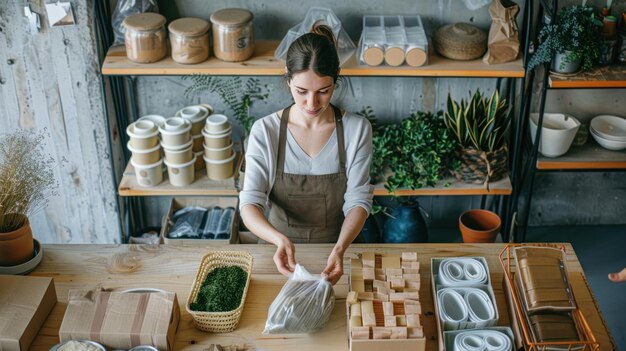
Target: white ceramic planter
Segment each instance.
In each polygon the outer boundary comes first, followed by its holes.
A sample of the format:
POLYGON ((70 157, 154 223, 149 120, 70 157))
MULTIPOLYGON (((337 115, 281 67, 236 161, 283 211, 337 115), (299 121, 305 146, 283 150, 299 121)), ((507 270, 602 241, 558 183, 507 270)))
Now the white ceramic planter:
POLYGON ((131 163, 135 170, 135 174, 137 181, 140 186, 146 187, 150 187, 155 186, 159 184, 163 181, 163 171, 162 167, 163 161, 162 159, 155 163, 150 165, 142 165, 135 163, 131 158, 131 163))
MULTIPOLYGON (((544 113, 544 117, 541 132, 539 150, 541 154, 547 157, 559 157, 566 153, 569 149, 580 126, 580 122, 572 116, 558 113, 544 113)), ((539 113, 530 113, 530 129, 533 142, 535 142, 535 137, 537 130, 537 125, 539 117, 539 113)))
POLYGON ((231 141, 231 144, 226 147, 222 148, 210 148, 205 146, 204 149, 204 154, 208 159, 215 160, 223 160, 229 158, 233 154, 232 143, 231 141))
POLYGON ((214 180, 222 180, 227 179, 233 176, 234 172, 234 161, 236 154, 234 154, 228 158, 224 160, 212 160, 205 157, 204 158, 206 164, 207 174, 209 179, 214 180))
POLYGON ((219 134, 215 134, 208 132, 206 128, 202 129, 202 134, 204 138, 204 143, 205 147, 214 148, 222 148, 226 147, 232 143, 231 137, 232 133, 232 128, 227 129, 227 131, 223 133, 219 134))
POLYGON ((193 156, 192 145, 192 141, 190 141, 185 145, 178 149, 170 149, 163 145, 163 148, 165 156, 165 161, 174 164, 182 164, 187 163, 192 160, 193 156))
POLYGON ((132 147, 130 140, 127 144, 127 148, 132 152, 132 159, 136 164, 143 165, 149 165, 153 164, 157 162, 161 159, 161 154, 160 147, 161 146, 157 145, 149 149, 139 149, 132 147))
POLYGON ((162 143, 171 149, 176 149, 185 145, 191 140, 190 129, 191 131, 191 124, 186 120, 182 118, 178 117, 172 117, 167 119, 161 127, 159 127, 159 132, 161 133, 162 143))
POLYGON ((174 186, 186 186, 193 183, 195 174, 195 164, 196 160, 194 155, 191 161, 183 164, 175 164, 169 163, 166 159, 165 163, 167 167, 170 184, 174 186))
POLYGON ((130 138, 129 145, 136 149, 152 149, 153 147, 158 145, 158 134, 159 132, 157 127, 152 121, 146 120, 139 120, 127 126, 126 133, 130 138))

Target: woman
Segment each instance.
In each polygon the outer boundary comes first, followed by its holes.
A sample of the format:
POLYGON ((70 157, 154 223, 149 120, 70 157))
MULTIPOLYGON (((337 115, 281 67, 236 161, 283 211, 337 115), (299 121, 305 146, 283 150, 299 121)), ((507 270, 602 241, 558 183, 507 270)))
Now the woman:
POLYGON ((295 104, 254 122, 248 141, 244 187, 240 195, 240 212, 246 226, 261 239, 278 246, 273 259, 279 271, 289 277, 295 268, 295 249, 293 243, 336 243, 327 260, 327 266, 322 273, 334 285, 342 275, 344 252, 361 230, 371 210, 374 189, 369 182, 369 169, 372 157, 372 137, 371 126, 365 118, 351 114, 343 114, 330 102, 339 73, 339 62, 332 32, 327 26, 321 25, 294 41, 288 50, 286 62, 287 82, 295 104), (265 206, 269 204, 269 219, 264 216, 265 206))

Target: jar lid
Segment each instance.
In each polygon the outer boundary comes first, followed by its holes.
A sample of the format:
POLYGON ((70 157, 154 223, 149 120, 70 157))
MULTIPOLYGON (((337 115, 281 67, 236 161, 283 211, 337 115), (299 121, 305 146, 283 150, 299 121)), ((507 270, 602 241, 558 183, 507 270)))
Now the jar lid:
POLYGON ((166 18, 158 13, 141 13, 137 14, 131 15, 125 18, 123 22, 124 27, 128 29, 139 30, 153 30, 158 29, 163 26, 166 22, 166 18))
POLYGON ((237 8, 228 8, 214 12, 210 17, 211 22, 219 25, 228 26, 237 26, 242 25, 249 22, 253 20, 253 14, 249 11, 245 9, 237 8))
POLYGON ((210 26, 209 22, 203 19, 190 17, 182 18, 175 20, 169 24, 168 28, 170 32, 180 35, 200 35, 204 34, 209 30, 210 26))

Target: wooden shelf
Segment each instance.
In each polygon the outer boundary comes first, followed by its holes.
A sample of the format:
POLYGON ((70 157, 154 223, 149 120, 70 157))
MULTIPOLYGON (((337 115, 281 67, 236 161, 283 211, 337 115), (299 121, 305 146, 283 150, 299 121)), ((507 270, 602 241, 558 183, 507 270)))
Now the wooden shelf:
MULTIPOLYGON (((195 181, 188 186, 182 187, 177 187, 170 184, 167 176, 167 172, 164 173, 164 179, 162 183, 153 187, 144 187, 139 185, 136 179, 133 166, 129 163, 124 172, 118 190, 120 196, 192 196, 196 195, 205 196, 238 196, 238 190, 236 186, 239 180, 239 176, 237 172, 231 178, 221 181, 209 180, 205 169, 196 171, 195 176, 195 181)), ((236 159, 241 160, 241 156, 236 159)))
MULTIPOLYGON (((260 76, 280 76, 284 74, 285 62, 274 57, 274 52, 279 43, 278 41, 257 41, 254 56, 249 60, 242 62, 226 62, 218 60, 213 56, 200 64, 185 65, 174 62, 169 56, 157 62, 148 64, 135 63, 127 59, 124 45, 110 47, 101 70, 103 75, 179 75, 202 74, 225 75, 260 76)), ((354 54, 342 67, 341 75, 348 76, 422 76, 445 77, 485 77, 490 78, 505 77, 522 78, 525 73, 521 59, 509 63, 494 65, 484 64, 481 59, 469 61, 456 61, 433 55, 429 57, 429 65, 421 67, 404 66, 396 67, 383 66, 373 67, 358 65, 354 54)))
POLYGON ((374 194, 376 196, 415 196, 458 195, 510 195, 512 192, 512 185, 508 176, 498 181, 489 183, 489 190, 483 184, 473 184, 460 182, 453 178, 450 178, 439 182, 436 187, 426 187, 414 190, 402 189, 398 189, 393 193, 389 193, 384 187, 382 183, 375 185, 374 194), (443 184, 450 184, 447 187, 443 184))
POLYGON ((587 169, 591 170, 596 169, 626 169, 626 151, 613 151, 605 149, 595 142, 590 134, 587 144, 580 146, 572 146, 566 154, 560 157, 554 158, 550 158, 539 155, 537 162, 537 169, 542 170, 583 170, 587 169))
POLYGON ((551 88, 577 88, 581 89, 588 88, 626 88, 626 66, 611 65, 604 67, 600 67, 588 72, 583 73, 572 76, 565 76, 554 74, 550 74, 549 79, 549 84, 551 88))

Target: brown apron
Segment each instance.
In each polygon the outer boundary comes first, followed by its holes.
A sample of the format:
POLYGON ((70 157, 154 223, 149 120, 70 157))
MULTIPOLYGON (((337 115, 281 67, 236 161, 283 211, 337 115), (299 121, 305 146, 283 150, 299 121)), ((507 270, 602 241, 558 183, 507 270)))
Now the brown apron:
POLYGON ((346 158, 341 110, 331 104, 335 115, 337 141, 339 156, 339 173, 320 175, 310 175, 288 174, 284 172, 285 154, 287 139, 287 132, 289 113, 291 106, 282 111, 279 137, 278 156, 275 181, 269 197, 271 203, 268 221, 277 229, 295 243, 333 243, 337 241, 344 218, 343 211, 344 197, 347 187, 347 179, 345 167, 346 158))

